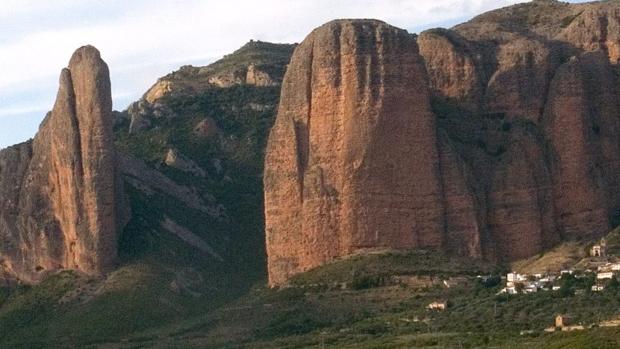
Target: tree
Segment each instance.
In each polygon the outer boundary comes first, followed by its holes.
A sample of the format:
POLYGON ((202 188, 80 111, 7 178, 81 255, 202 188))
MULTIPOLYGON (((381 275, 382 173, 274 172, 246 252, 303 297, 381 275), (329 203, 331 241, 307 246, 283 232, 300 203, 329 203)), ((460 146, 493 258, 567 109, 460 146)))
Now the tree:
POLYGON ((520 283, 516 283, 515 286, 515 290, 516 288, 517 293, 522 293, 525 288, 524 284, 520 283))
POLYGON ((607 284, 607 289, 615 291, 619 289, 620 287, 620 283, 616 277, 614 275, 607 284))
POLYGON ((562 298, 568 297, 574 295, 574 293, 575 285, 577 281, 574 275, 570 274, 564 274, 561 278, 561 287, 559 293, 562 298))

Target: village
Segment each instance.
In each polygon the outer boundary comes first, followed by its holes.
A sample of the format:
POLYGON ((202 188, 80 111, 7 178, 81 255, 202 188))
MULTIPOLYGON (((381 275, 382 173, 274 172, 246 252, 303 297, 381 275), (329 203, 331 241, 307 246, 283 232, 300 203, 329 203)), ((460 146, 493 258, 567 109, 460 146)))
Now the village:
MULTIPOLYGON (((589 291, 596 292, 604 291, 606 287, 615 287, 618 283, 618 276, 620 273, 620 261, 612 261, 607 255, 605 238, 598 243, 590 248, 589 255, 593 260, 589 262, 588 267, 580 270, 574 269, 566 269, 559 272, 542 272, 530 274, 523 274, 516 272, 511 272, 501 278, 505 283, 505 287, 500 290, 497 294, 524 294, 535 293, 541 291, 560 291, 563 285, 567 284, 566 280, 575 279, 585 279, 590 282, 581 283, 590 287, 589 291)), ((574 290, 576 294, 584 294, 587 290, 582 288, 574 290)))
MULTIPOLYGON (((582 295, 593 292, 602 292, 607 289, 620 290, 620 259, 608 254, 606 240, 602 239, 598 243, 590 247, 588 251, 588 258, 584 259, 585 263, 581 263, 577 266, 554 272, 550 271, 531 273, 521 273, 514 271, 500 277, 489 275, 478 275, 476 279, 483 284, 486 283, 495 284, 494 277, 502 287, 495 296, 506 295, 504 296, 534 294, 538 292, 563 292, 569 295, 582 295)), ((557 314, 551 320, 552 325, 544 329, 544 332, 566 331, 578 331, 594 327, 620 327, 620 317, 602 321, 600 320, 587 324, 574 322, 573 317, 569 314, 557 314)), ((446 300, 437 300, 427 305, 426 309, 431 312, 438 311, 447 311, 450 307, 450 302, 446 300)), ((521 335, 535 334, 535 330, 522 330, 521 335)), ((450 283, 444 279, 444 287, 451 287, 450 283)))

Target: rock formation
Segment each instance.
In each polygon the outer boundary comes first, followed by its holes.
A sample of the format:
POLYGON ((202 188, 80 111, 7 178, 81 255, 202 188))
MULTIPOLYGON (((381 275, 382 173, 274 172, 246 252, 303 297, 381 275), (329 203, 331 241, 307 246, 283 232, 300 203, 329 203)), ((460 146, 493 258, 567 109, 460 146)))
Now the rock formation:
POLYGON ((203 119, 194 127, 193 132, 198 138, 210 138, 215 136, 221 132, 214 118, 207 116, 203 119))
POLYGON ((483 78, 483 70, 473 44, 454 32, 444 29, 436 29, 424 32, 418 39, 420 53, 425 59, 426 64, 436 69, 428 69, 430 87, 435 92, 467 106, 471 109, 477 109, 481 104, 484 91, 483 78))
POLYGON ((0 262, 0 268, 25 282, 37 282, 46 272, 62 269, 74 269, 90 274, 99 274, 107 271, 114 266, 116 258, 117 231, 126 218, 117 171, 112 135, 113 121, 111 92, 108 68, 95 47, 85 46, 74 52, 67 68, 62 70, 57 98, 53 109, 41 124, 39 131, 32 141, 0 151, 0 262))
POLYGON ((187 158, 174 149, 168 149, 168 150, 164 159, 164 163, 168 166, 190 174, 196 176, 204 178, 208 175, 204 169, 203 169, 192 160, 187 158))
POLYGON ((278 116, 270 136, 265 165, 265 215, 270 284, 281 285, 292 275, 346 255, 369 249, 437 248, 451 253, 500 261, 510 261, 534 255, 565 239, 591 239, 607 232, 620 212, 620 119, 617 64, 620 57, 620 4, 609 2, 573 5, 554 1, 535 1, 486 13, 451 30, 437 29, 426 31, 417 38, 381 22, 366 20, 333 21, 315 30, 296 48, 284 80, 278 116))
POLYGON ((263 87, 275 87, 280 85, 289 60, 295 45, 283 44, 277 44, 252 40, 236 51, 207 66, 199 67, 188 65, 182 67, 178 70, 161 78, 144 94, 143 99, 149 103, 154 103, 167 96, 179 96, 196 95, 213 88, 228 88, 240 85, 263 87))
POLYGON ((265 192, 267 242, 271 283, 281 283, 288 275, 319 265, 337 257, 368 248, 389 248, 442 247, 443 241, 444 215, 439 168, 435 118, 431 111, 426 75, 414 36, 379 21, 364 20, 330 22, 316 30, 298 46, 294 54, 284 80, 278 117, 271 134, 266 155, 265 192))

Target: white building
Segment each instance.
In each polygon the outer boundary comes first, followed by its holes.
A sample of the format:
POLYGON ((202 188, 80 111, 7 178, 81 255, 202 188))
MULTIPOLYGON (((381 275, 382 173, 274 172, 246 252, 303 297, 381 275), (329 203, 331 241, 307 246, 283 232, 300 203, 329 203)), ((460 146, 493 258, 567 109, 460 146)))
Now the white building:
POLYGON ((591 257, 605 257, 606 255, 606 242, 604 238, 601 240, 599 244, 595 245, 591 248, 590 253, 591 257))
POLYGON ((527 280, 527 276, 514 272, 512 272, 507 274, 507 281, 510 282, 522 282, 527 280))
POLYGON ((502 289, 496 294, 508 294, 513 295, 518 293, 515 287, 507 287, 502 289))
POLYGON ((447 302, 445 301, 436 301, 427 305, 427 308, 431 310, 445 310, 448 306, 447 302))
POLYGON ((523 275, 515 272, 510 272, 512 273, 508 273, 506 278, 507 282, 507 287, 514 287, 516 283, 523 282, 527 281, 527 275, 523 275))
POLYGON ((546 283, 553 282, 556 280, 556 276, 552 275, 548 275, 538 280, 542 283, 546 283))
POLYGON ((601 272, 597 274, 597 279, 599 280, 608 279, 612 279, 614 277, 614 273, 612 272, 601 272))

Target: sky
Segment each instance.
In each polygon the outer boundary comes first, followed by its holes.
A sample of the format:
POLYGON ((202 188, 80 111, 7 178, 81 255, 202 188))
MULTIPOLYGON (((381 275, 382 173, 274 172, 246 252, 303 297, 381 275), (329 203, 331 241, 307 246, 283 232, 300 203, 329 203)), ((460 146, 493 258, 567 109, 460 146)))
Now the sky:
POLYGON ((415 33, 434 27, 449 27, 485 11, 525 1, 521 0, 235 0, 59 0, 50 1, 29 0, 0 0, 0 148, 24 141, 34 136, 40 122, 53 104, 57 89, 60 70, 68 64, 68 60, 75 49, 86 44, 96 45, 110 68, 114 109, 122 110, 139 98, 158 78, 186 64, 198 66, 206 65, 235 50, 251 39, 287 43, 299 42, 314 28, 330 20, 338 18, 376 18, 415 33))

